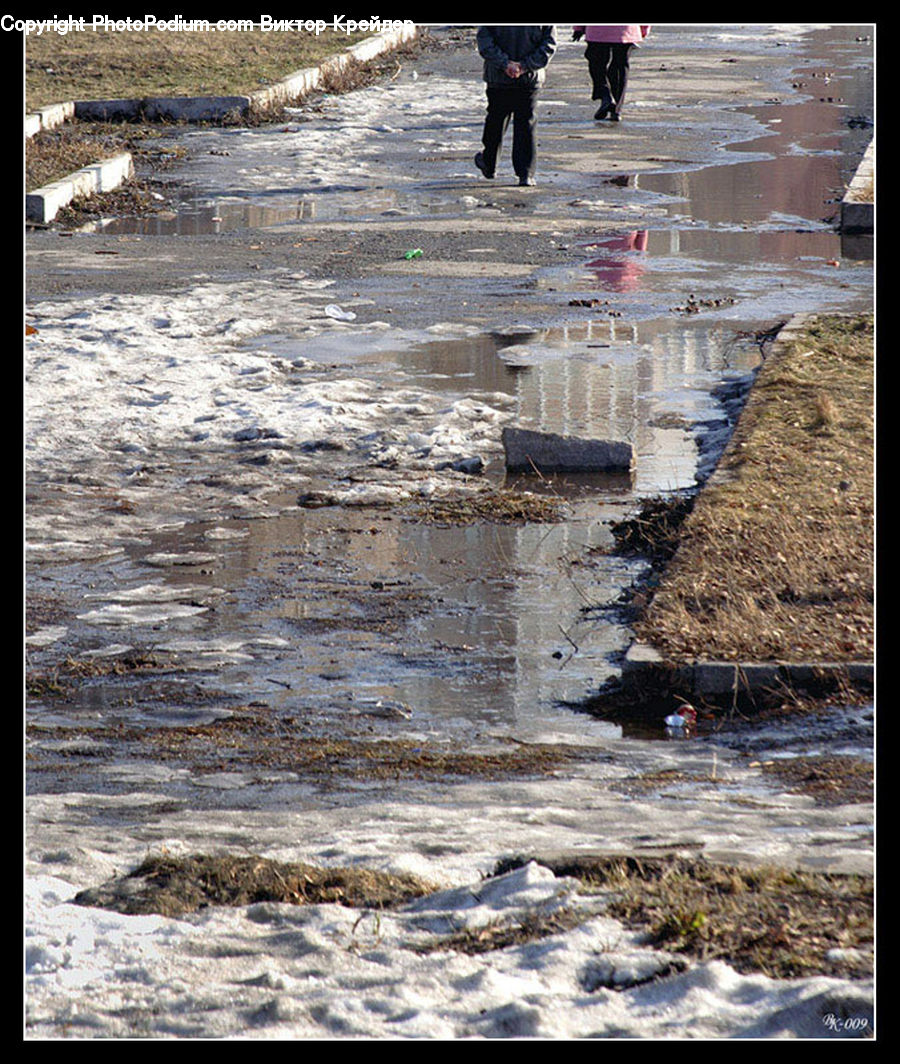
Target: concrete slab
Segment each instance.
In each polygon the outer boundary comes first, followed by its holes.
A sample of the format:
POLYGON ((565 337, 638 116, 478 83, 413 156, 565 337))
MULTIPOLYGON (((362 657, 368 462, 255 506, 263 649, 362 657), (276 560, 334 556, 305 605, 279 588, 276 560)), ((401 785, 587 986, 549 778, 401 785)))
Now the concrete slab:
POLYGON ((875 171, 875 142, 873 137, 844 197, 841 206, 841 232, 874 232, 875 195, 874 187, 875 171))
POLYGON ((142 109, 145 117, 149 122, 162 120, 191 122, 220 121, 234 115, 243 116, 250 109, 251 99, 250 95, 231 95, 225 96, 170 97, 149 97, 144 99, 142 109))
POLYGON ((800 662, 794 663, 703 661, 681 664, 668 661, 658 650, 650 645, 636 642, 627 651, 622 670, 622 681, 625 686, 639 691, 644 698, 658 690, 662 695, 676 689, 681 696, 716 700, 725 697, 751 696, 778 689, 799 688, 824 688, 838 692, 846 687, 865 692, 874 691, 874 662, 800 662))
POLYGON ((561 472, 575 473, 594 472, 630 472, 634 465, 634 450, 631 443, 596 439, 587 439, 507 426, 501 435, 506 457, 506 469, 511 472, 536 472, 540 473, 561 472))
POLYGON ((77 100, 74 104, 74 111, 75 117, 82 120, 92 121, 136 120, 140 117, 142 106, 142 99, 113 98, 111 99, 85 100, 77 100))
POLYGON ((26 220, 42 223, 50 222, 61 209, 78 196, 89 196, 95 193, 114 189, 133 174, 133 161, 130 153, 122 153, 109 159, 87 166, 59 181, 52 183, 26 195, 26 220))

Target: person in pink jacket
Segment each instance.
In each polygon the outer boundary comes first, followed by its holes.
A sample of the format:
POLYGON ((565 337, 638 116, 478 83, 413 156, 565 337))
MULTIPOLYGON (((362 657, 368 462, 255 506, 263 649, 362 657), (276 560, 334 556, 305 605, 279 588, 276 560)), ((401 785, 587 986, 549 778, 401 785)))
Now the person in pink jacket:
POLYGON ((593 118, 599 120, 607 118, 612 121, 620 121, 626 93, 629 68, 630 51, 648 36, 651 27, 647 25, 619 25, 577 26, 573 26, 573 40, 577 41, 584 37, 586 41, 585 53, 593 86, 592 99, 602 101, 593 118))

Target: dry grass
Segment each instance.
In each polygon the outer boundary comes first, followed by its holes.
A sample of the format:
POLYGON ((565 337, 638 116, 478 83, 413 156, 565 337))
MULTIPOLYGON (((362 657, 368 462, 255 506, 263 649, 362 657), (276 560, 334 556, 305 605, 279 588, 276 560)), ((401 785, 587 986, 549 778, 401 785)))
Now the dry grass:
MULTIPOLYGON (((187 154, 183 148, 159 145, 159 140, 167 131, 164 127, 141 124, 91 123, 75 121, 55 129, 42 131, 25 141, 25 175, 26 193, 69 175, 83 167, 126 151, 131 153, 136 165, 141 165, 155 172, 162 171, 187 154)), ((132 213, 140 213, 141 199, 135 192, 141 184, 132 180, 132 213)), ((153 209, 153 202, 148 195, 145 209, 153 209)))
POLYGON ((495 524, 560 523, 565 517, 565 504, 558 497, 548 497, 526 492, 487 488, 466 496, 430 500, 415 509, 413 519, 425 523, 453 526, 463 526, 483 522, 495 524))
MULTIPOLYGON (((280 718, 266 710, 247 707, 208 724, 152 728, 115 726, 86 728, 29 726, 28 737, 49 742, 55 739, 87 739, 105 749, 104 755, 125 760, 176 762, 189 766, 195 776, 227 771, 288 771, 305 779, 366 781, 471 779, 504 780, 523 776, 538 777, 555 774, 568 763, 585 760, 592 755, 580 747, 533 743, 471 753, 442 743, 408 739, 374 739, 367 735, 345 735, 339 738, 298 734, 294 718, 280 718)), ((57 774, 64 766, 59 755, 46 751, 28 755, 33 770, 57 774)), ((72 690, 48 685, 34 692, 43 697, 68 696, 72 690)), ((73 755, 64 752, 61 756, 66 768, 74 767, 73 755)))
POLYGON ((245 32, 91 32, 29 36, 26 43, 25 82, 27 111, 66 100, 132 98, 151 95, 175 96, 247 94, 274 83, 302 68, 316 65, 363 39, 367 34, 348 35, 330 30, 322 33, 253 31, 245 32))
POLYGON ((445 936, 437 938, 417 948, 418 952, 427 953, 445 950, 451 950, 473 956, 511 947, 519 946, 568 931, 584 923, 590 917, 589 913, 564 909, 551 913, 536 912, 527 914, 518 921, 508 922, 499 919, 480 927, 470 928, 445 936))
POLYGON ((665 572, 655 595, 636 626, 636 634, 675 662, 703 658, 724 660, 842 662, 871 660, 874 652, 874 490, 873 323, 871 318, 820 317, 810 324, 801 338, 764 364, 715 478, 704 488, 681 529, 680 545, 665 572))
MULTIPOLYGON (((609 914, 646 933, 648 943, 697 959, 723 959, 741 973, 761 972, 774 978, 794 978, 820 974, 849 978, 868 978, 873 971, 874 893, 872 876, 839 875, 769 866, 747 868, 682 857, 585 856, 581 858, 541 860, 558 876, 576 876, 589 889, 610 892, 609 914)), ((497 874, 523 862, 519 858, 498 865, 497 874)))
POLYGON ((777 778, 793 793, 811 795, 820 805, 834 805, 852 802, 861 803, 871 803, 874 797, 874 768, 872 762, 844 755, 781 758, 761 763, 763 773, 777 778))
POLYGON ((304 863, 281 863, 257 856, 240 857, 199 855, 176 857, 163 854, 149 858, 127 876, 79 893, 74 900, 77 904, 104 908, 129 914, 157 913, 167 917, 177 917, 198 911, 210 905, 242 906, 264 902, 295 904, 338 904, 356 908, 388 909, 434 891, 437 887, 410 874, 394 875, 363 868, 322 868, 304 863))

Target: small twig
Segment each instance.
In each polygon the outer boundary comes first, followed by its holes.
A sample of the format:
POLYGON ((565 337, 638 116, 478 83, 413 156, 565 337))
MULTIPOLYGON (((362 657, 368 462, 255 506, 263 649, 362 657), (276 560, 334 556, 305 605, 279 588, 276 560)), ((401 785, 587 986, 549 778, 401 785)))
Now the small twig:
POLYGON ((559 629, 564 637, 570 644, 574 649, 576 653, 579 652, 579 648, 577 644, 572 640, 566 631, 562 628, 561 624, 558 624, 559 629))

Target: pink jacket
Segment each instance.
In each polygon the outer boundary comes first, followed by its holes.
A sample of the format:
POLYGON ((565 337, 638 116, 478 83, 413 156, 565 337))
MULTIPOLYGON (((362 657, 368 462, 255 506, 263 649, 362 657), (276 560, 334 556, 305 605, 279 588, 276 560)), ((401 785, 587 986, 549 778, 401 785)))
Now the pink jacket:
POLYGON ((584 31, 585 41, 590 42, 623 43, 638 44, 649 35, 651 25, 616 25, 594 26, 577 26, 573 27, 574 31, 584 31))

